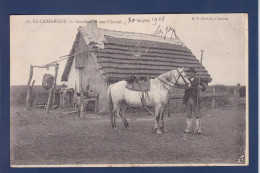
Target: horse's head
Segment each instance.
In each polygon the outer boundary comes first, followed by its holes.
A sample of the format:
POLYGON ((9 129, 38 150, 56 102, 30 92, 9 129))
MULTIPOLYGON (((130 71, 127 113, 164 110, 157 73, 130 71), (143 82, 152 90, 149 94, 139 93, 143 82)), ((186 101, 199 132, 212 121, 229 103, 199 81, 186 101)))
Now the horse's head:
POLYGON ((172 87, 176 86, 180 88, 186 88, 191 86, 191 84, 185 73, 184 68, 179 68, 175 69, 171 71, 165 73, 159 76, 159 77, 157 78, 165 84, 172 87))
POLYGON ((178 87, 187 88, 185 87, 190 87, 191 85, 190 81, 187 76, 184 70, 184 67, 180 68, 177 69, 178 74, 176 75, 180 75, 176 78, 176 84, 178 87))

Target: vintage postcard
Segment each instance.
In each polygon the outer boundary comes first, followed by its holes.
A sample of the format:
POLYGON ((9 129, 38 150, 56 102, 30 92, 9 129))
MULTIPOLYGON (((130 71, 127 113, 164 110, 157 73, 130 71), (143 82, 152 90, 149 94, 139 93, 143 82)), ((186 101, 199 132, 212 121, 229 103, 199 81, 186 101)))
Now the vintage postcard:
POLYGON ((248 16, 244 13, 228 14, 176 14, 122 15, 10 15, 10 167, 88 167, 197 166, 245 166, 249 164, 248 99, 248 16))

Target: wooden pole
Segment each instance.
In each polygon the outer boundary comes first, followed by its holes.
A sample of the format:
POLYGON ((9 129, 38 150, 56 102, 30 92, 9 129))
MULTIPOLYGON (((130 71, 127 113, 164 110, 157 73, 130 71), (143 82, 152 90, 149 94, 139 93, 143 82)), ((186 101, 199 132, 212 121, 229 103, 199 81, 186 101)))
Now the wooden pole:
POLYGON ((54 90, 52 102, 52 108, 56 107, 55 106, 56 92, 55 94, 56 86, 57 81, 56 83, 57 80, 57 77, 59 68, 59 64, 58 63, 55 67, 55 71, 54 84, 54 90))
MULTIPOLYGON (((197 96, 196 109, 196 114, 198 113, 197 110, 198 112, 199 100, 200 94, 200 90, 198 90, 197 96)), ((200 63, 202 67, 203 54, 204 50, 201 50, 201 58, 200 63)), ((201 81, 201 77, 199 77, 199 81, 198 86, 199 88, 201 81)))
MULTIPOLYGON (((26 110, 30 110, 31 108, 31 97, 32 87, 30 85, 32 79, 33 73, 33 67, 34 66, 30 65, 30 72, 28 81, 27 86, 27 90, 26 105, 26 110)), ((33 83, 34 85, 34 82, 33 83)))
POLYGON ((55 95, 54 97, 55 94, 56 82, 59 66, 59 64, 56 64, 55 67, 55 73, 53 86, 50 91, 49 94, 47 105, 46 110, 47 114, 49 114, 49 110, 52 105, 53 105, 55 100, 54 99, 55 95))
POLYGON ((83 97, 83 93, 82 78, 82 70, 83 69, 79 68, 79 82, 80 96, 80 104, 78 108, 79 110, 79 115, 82 120, 83 118, 84 108, 83 97))
POLYGON ((60 103, 59 108, 62 108, 63 106, 63 92, 65 91, 63 91, 59 93, 59 98, 60 96, 59 100, 60 98, 60 103))
MULTIPOLYGON (((212 104, 211 105, 212 109, 215 109, 215 97, 212 97, 212 104)), ((213 92, 211 93, 215 94, 215 87, 213 87, 213 92)))
POLYGON ((80 112, 80 118, 83 119, 84 117, 84 105, 85 107, 83 97, 83 92, 81 89, 80 96, 80 108, 79 106, 80 112))
POLYGON ((79 111, 78 106, 79 108, 79 103, 77 94, 78 90, 77 89, 77 84, 75 80, 75 87, 74 91, 73 95, 74 93, 73 98, 73 106, 74 106, 76 111, 78 111, 78 115, 79 115, 79 111))

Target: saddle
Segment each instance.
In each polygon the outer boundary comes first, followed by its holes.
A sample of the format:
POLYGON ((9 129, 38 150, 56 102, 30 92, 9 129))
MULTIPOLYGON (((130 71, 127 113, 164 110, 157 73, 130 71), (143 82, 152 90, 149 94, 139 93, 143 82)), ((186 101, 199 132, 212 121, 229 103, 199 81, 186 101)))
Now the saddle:
POLYGON ((141 102, 143 107, 144 107, 146 103, 145 102, 145 94, 149 99, 148 91, 150 91, 150 81, 149 77, 136 77, 133 75, 132 75, 127 79, 125 80, 127 81, 126 88, 130 90, 137 91, 141 92, 140 97, 141 102))
POLYGON ((136 77, 133 75, 132 75, 127 79, 126 80, 127 82, 126 87, 127 89, 135 91, 145 92, 150 91, 150 81, 149 77, 136 77))

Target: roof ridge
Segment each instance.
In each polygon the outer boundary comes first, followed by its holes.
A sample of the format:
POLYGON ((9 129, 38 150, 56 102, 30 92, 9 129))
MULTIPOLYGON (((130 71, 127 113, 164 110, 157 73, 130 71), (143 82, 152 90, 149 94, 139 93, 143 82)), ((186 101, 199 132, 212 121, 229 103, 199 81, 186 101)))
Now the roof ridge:
POLYGON ((106 42, 105 35, 110 37, 117 38, 127 39, 134 40, 139 40, 155 42, 162 43, 167 43, 173 45, 178 45, 184 47, 186 47, 183 43, 179 38, 165 38, 142 33, 138 33, 123 31, 116 31, 107 29, 103 29, 96 27, 90 28, 90 26, 86 25, 88 26, 80 26, 78 29, 78 30, 83 36, 87 44, 88 44, 91 42, 95 42, 99 48, 105 49, 103 44, 106 42))
POLYGON ((186 47, 179 38, 167 38, 169 37, 164 38, 159 36, 155 36, 153 35, 142 33, 138 33, 126 31, 116 31, 107 29, 103 29, 99 28, 97 29, 102 32, 103 35, 105 35, 117 38, 121 38, 137 40, 151 41, 156 42, 167 43, 172 44, 181 45, 185 47, 186 47), (124 35, 120 35, 120 34, 124 34, 124 35), (126 33, 128 35, 125 35, 126 33))

